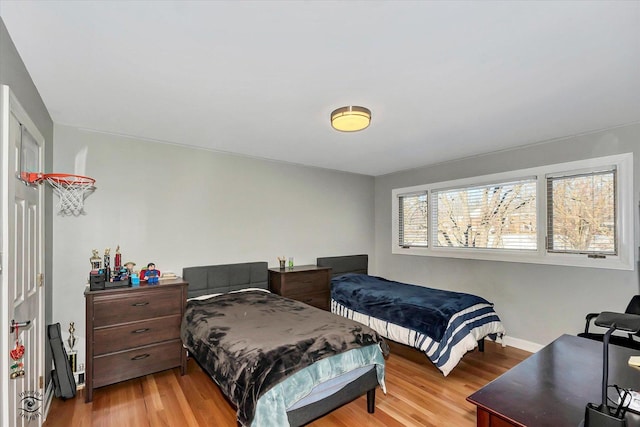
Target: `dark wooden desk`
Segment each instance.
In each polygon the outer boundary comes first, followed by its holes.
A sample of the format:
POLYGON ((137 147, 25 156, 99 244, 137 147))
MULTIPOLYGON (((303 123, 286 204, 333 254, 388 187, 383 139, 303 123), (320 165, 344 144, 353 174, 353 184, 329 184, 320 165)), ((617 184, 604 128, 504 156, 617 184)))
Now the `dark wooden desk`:
MULTIPOLYGON (((477 405, 477 427, 530 426, 577 426, 584 417, 585 407, 588 402, 597 403, 601 401, 602 367, 602 343, 587 339, 569 335, 564 335, 467 398, 469 402, 477 405)), ((617 346, 611 345, 609 349, 609 384, 616 384, 622 387, 640 390, 640 369, 633 368, 628 365, 629 356, 638 355, 638 351, 617 346)), ((640 415, 627 413, 628 427, 640 426, 640 415)))

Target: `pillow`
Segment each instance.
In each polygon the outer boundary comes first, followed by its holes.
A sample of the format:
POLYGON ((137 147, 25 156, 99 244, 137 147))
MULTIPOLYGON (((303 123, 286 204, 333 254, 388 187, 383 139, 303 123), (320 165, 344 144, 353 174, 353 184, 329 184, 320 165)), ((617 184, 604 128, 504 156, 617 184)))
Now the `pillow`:
MULTIPOLYGON (((223 293, 214 293, 212 294, 207 294, 189 298, 188 297, 187 301, 194 300, 202 300, 210 298, 221 295, 223 295, 223 293)), ((248 291, 263 291, 269 293, 270 293, 270 291, 266 289, 258 288, 246 288, 244 289, 227 292, 230 293, 234 293, 248 291)))

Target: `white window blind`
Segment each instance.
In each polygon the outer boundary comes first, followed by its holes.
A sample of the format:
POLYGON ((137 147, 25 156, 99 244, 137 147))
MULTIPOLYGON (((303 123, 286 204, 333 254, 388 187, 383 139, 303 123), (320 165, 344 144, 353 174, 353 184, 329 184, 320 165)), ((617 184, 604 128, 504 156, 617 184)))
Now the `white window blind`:
POLYGON ((428 247, 428 196, 427 191, 413 194, 403 194, 398 196, 399 222, 399 231, 398 235, 399 239, 398 245, 403 248, 416 247, 428 247))
POLYGON ((506 182, 502 182, 486 185, 477 185, 451 189, 432 190, 432 215, 436 236, 434 245, 441 247, 489 249, 537 250, 536 177, 506 182))
POLYGON ((617 255, 616 192, 616 168, 612 167, 608 170, 564 176, 547 176, 547 250, 551 252, 572 253, 595 255, 617 255))

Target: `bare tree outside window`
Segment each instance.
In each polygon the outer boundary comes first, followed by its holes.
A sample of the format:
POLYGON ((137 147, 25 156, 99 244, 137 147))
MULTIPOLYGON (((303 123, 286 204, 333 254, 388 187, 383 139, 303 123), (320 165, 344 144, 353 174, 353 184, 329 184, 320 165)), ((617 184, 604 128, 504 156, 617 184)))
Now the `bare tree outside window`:
POLYGON ((547 179, 548 203, 548 250, 555 252, 616 254, 616 249, 615 170, 603 172, 547 179))
POLYGON ((492 249, 537 250, 536 225, 536 179, 521 181, 449 190, 434 191, 435 211, 437 227, 437 245, 443 247, 455 247, 492 249))

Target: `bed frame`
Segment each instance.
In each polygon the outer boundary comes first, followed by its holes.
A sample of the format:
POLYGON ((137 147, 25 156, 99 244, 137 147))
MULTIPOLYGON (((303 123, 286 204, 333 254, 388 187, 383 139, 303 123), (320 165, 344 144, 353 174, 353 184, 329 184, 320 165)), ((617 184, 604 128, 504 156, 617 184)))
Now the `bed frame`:
MULTIPOLYGON (((334 277, 348 273, 368 274, 368 255, 363 254, 354 255, 327 257, 317 258, 317 265, 323 267, 328 267, 332 268, 332 277, 334 277)), ((431 365, 431 363, 424 353, 413 347, 387 339, 390 351, 412 361, 420 364, 431 365)), ((478 350, 484 353, 484 337, 478 341, 478 350)))
MULTIPOLYGON (((183 268, 183 279, 188 282, 188 298, 216 293, 220 293, 249 288, 255 288, 268 289, 268 267, 267 262, 251 262, 247 263, 190 267, 183 268)), ((337 392, 321 400, 291 411, 287 413, 288 419, 291 426, 300 426, 308 423, 357 398, 367 392, 367 412, 374 413, 375 407, 375 391, 378 384, 376 368, 373 367, 364 374, 347 385, 337 392)), ((200 367, 211 376, 206 367, 196 360, 200 367)))

